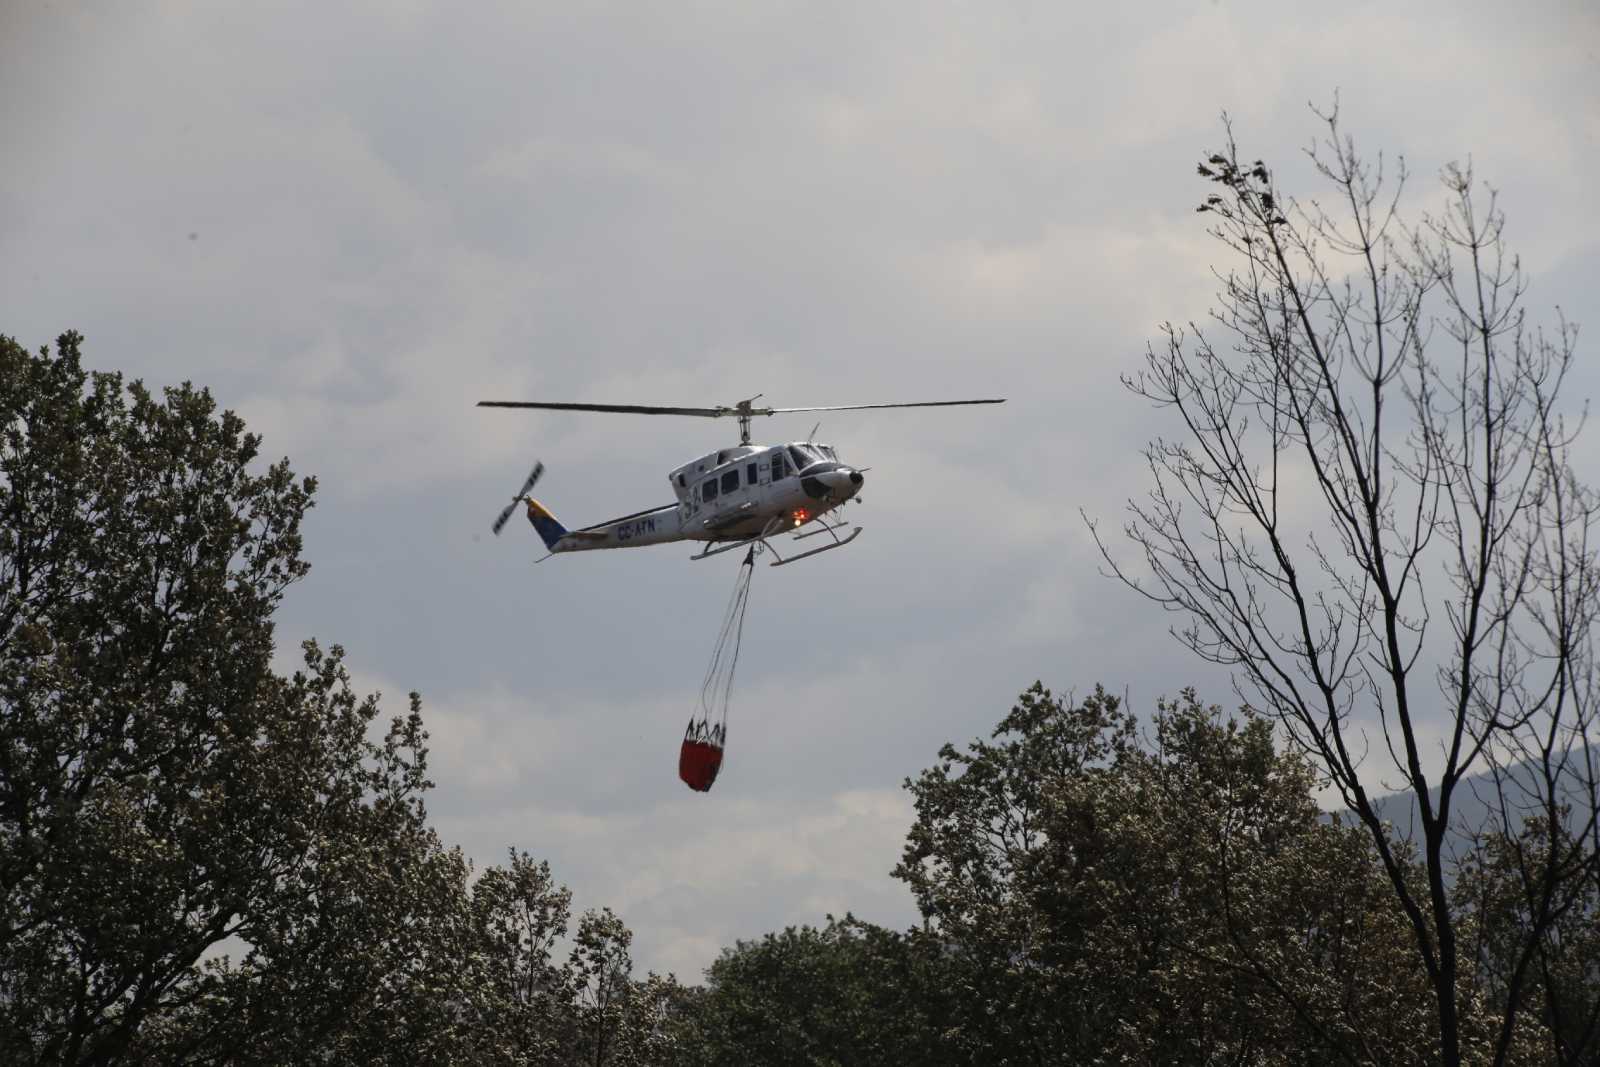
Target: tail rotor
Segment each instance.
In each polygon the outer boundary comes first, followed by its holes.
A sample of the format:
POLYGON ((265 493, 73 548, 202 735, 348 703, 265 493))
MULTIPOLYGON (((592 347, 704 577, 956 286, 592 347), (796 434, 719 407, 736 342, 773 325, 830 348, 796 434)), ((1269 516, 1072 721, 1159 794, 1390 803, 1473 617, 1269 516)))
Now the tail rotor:
POLYGON ((498 536, 516 508, 525 498, 542 475, 544 470, 542 462, 538 462, 518 492, 512 499, 510 504, 505 507, 492 524, 492 532, 498 536))

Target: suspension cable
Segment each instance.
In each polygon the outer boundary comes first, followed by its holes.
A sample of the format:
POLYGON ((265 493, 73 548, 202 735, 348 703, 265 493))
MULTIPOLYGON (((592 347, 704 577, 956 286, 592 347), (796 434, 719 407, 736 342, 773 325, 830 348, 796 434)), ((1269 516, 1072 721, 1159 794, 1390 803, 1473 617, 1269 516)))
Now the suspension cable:
POLYGON ((754 568, 755 546, 751 546, 735 583, 700 694, 700 718, 703 729, 714 720, 721 729, 718 733, 725 737, 727 715, 731 699, 731 692, 742 642, 742 633, 754 568))

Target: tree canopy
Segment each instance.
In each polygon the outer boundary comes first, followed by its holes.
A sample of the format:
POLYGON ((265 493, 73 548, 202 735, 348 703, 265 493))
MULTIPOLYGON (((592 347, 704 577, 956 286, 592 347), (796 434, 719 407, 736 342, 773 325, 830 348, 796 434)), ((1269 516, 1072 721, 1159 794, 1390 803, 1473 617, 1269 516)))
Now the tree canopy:
POLYGON ((380 698, 353 692, 341 648, 305 644, 302 667, 287 678, 273 671, 273 615, 288 587, 307 573, 299 528, 317 487, 282 461, 260 464, 260 441, 205 391, 185 384, 154 395, 140 383, 82 369, 79 336, 63 334, 53 354, 0 338, 0 1058, 8 1062, 67 1063, 167 1062, 634 1063, 667 1047, 659 1019, 669 982, 631 978, 630 933, 610 912, 587 912, 572 926, 569 897, 544 866, 519 853, 475 879, 460 852, 444 847, 426 821, 427 751, 419 696, 373 740, 380 698), (565 960, 551 958, 563 937, 572 943, 565 960))

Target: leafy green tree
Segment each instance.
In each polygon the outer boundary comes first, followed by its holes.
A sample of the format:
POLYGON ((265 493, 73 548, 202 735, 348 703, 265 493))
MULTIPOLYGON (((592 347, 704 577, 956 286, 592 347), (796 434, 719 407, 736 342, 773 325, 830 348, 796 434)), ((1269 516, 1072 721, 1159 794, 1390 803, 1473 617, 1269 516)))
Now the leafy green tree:
POLYGON ((1028 1064, 1066 1062, 1423 1063, 1414 1034, 1430 1008, 1425 977, 1408 949, 1407 929, 1365 835, 1321 817, 1313 798, 1314 779, 1303 759, 1276 751, 1268 723, 1256 716, 1228 720, 1190 694, 1159 707, 1147 745, 1139 742, 1132 717, 1101 688, 1074 705, 1035 685, 987 740, 941 750, 940 763, 909 783, 918 811, 897 875, 910 885, 934 938, 944 944, 955 997, 946 1035, 967 1062, 1028 1064))
MULTIPOLYGON (((1418 1039, 1433 1018, 1429 981, 1411 949, 1409 924, 1391 896, 1386 873, 1364 831, 1323 815, 1314 800, 1315 778, 1304 758, 1277 751, 1269 721, 1247 711, 1231 718, 1188 693, 1158 707, 1145 735, 1116 698, 1099 689, 1080 702, 1064 701, 1035 684, 986 740, 941 749, 939 763, 909 783, 917 813, 897 875, 909 884, 926 919, 922 927, 896 934, 848 918, 820 929, 796 927, 727 949, 708 972, 706 989, 684 993, 675 1003, 676 1062, 690 1064, 1062 1063, 1430 1063, 1433 1057, 1418 1039)), ((1471 1049, 1492 1048, 1495 1014, 1474 1000, 1463 1013, 1471 1049)), ((1526 1042, 1516 1048, 1516 1062, 1540 1062, 1526 1042)), ((1424 877, 1414 862, 1406 877, 1424 877)))
POLYGON ((949 1010, 942 951, 937 945, 848 917, 829 920, 825 928, 793 927, 727 948, 707 972, 707 987, 677 1012, 678 1063, 698 1065, 837 1065, 841 1067, 887 1067, 904 1063, 935 1064, 954 1062, 942 1036, 942 1022, 949 1010))
MULTIPOLYGON (((896 875, 908 883, 920 908, 961 966, 955 970, 957 1000, 967 1008, 950 1036, 975 1061, 1022 1063, 1046 1061, 1062 1050, 1101 1046, 1121 993, 1104 984, 1063 981, 1094 948, 1084 941, 1105 922, 1105 901, 1093 893, 1069 893, 1052 881, 1061 871, 1043 869, 1052 822, 1093 817, 1092 811, 1070 805, 1069 790, 1093 796, 1135 747, 1134 722, 1115 698, 1100 691, 1071 708, 1035 684, 997 726, 990 741, 974 741, 964 753, 947 744, 939 753, 940 763, 909 783, 918 813, 896 875), (1048 923, 1035 898, 1039 892, 1051 894, 1048 923)), ((1057 856, 1068 868, 1090 857, 1057 856)))
POLYGON ((574 934, 572 950, 563 973, 571 993, 572 1017, 567 1055, 559 1062, 584 1064, 588 1067, 629 1067, 659 1062, 670 1053, 674 1042, 666 1027, 666 1008, 673 998, 673 982, 651 974, 642 984, 631 979, 631 931, 608 909, 584 913, 574 934))
POLYGON ((552 1020, 565 1019, 570 997, 568 980, 553 958, 554 947, 569 929, 571 893, 555 883, 547 863, 535 863, 526 854, 511 852, 507 866, 487 869, 474 883, 471 894, 472 922, 477 949, 473 956, 483 968, 472 984, 470 1029, 475 1036, 472 1059, 479 1062, 557 1063, 564 1052, 564 1027, 552 1026, 552 1020))
POLYGON ((249 932, 274 906, 277 881, 316 842, 313 812, 286 819, 273 799, 292 792, 298 772, 291 761, 257 750, 292 744, 294 731, 281 723, 293 691, 271 682, 272 614, 286 586, 304 574, 299 526, 316 484, 295 478, 285 461, 253 474, 259 443, 230 411, 218 415, 209 394, 184 385, 157 401, 142 385, 80 369, 78 336, 66 334, 55 357, 33 357, 9 339, 0 339, 0 844, 1 1046, 45 1060, 100 1062, 127 1055, 144 1021, 199 996, 196 967, 214 947, 249 932))
POLYGON ((232 942, 244 955, 213 957, 190 978, 198 995, 142 1035, 142 1050, 153 1058, 274 1064, 313 1056, 356 1062, 450 1062, 461 1041, 473 943, 466 884, 468 867, 458 852, 445 849, 427 826, 421 796, 427 786, 420 709, 395 722, 381 745, 365 740, 377 707, 375 698, 357 699, 337 658, 322 656, 313 644, 307 651, 307 669, 286 682, 290 694, 278 723, 290 736, 280 754, 270 734, 258 737, 249 775, 282 763, 269 788, 253 797, 265 823, 292 827, 298 851, 268 873, 257 906, 241 916, 232 942))
POLYGON ((303 669, 286 678, 272 672, 273 615, 287 587, 306 573, 299 530, 316 482, 295 477, 286 460, 258 469, 259 440, 205 391, 185 384, 156 397, 140 383, 82 369, 78 335, 36 355, 0 337, 0 1061, 68 1064, 356 1062, 367 1063, 646 1064, 669 1054, 661 1009, 676 993, 669 979, 631 980, 627 929, 609 912, 584 917, 565 963, 552 963, 552 944, 567 934, 570 896, 525 855, 476 879, 459 851, 445 848, 426 822, 426 738, 418 695, 377 741, 378 698, 354 693, 339 649, 305 645, 303 669))
POLYGON ((1313 799, 1315 779, 1303 758, 1277 751, 1268 721, 1249 712, 1229 719, 1187 690, 1179 700, 1159 704, 1150 746, 1133 755, 1109 795, 1100 798, 1106 837, 1116 844, 1118 863, 1103 865, 1100 882, 1152 965, 1132 980, 1144 1004, 1145 1020, 1123 1027, 1121 1048, 1145 1062, 1201 1061, 1260 1062, 1429 1063, 1415 1036, 1430 1020, 1427 978, 1411 954, 1403 914, 1393 905, 1380 864, 1363 832, 1323 815, 1313 799))
POLYGON ((609 909, 585 912, 572 929, 570 892, 554 882, 549 866, 513 850, 506 866, 489 868, 472 884, 461 945, 450 958, 451 987, 445 995, 461 1034, 460 1058, 475 1063, 625 1067, 670 1062, 675 1042, 666 1016, 685 995, 674 979, 649 975, 642 981, 632 978, 631 932, 609 909), (571 935, 566 959, 557 962, 554 948, 571 935))
POLYGON ((1576 841, 1568 821, 1570 809, 1563 809, 1557 821, 1530 820, 1515 837, 1502 833, 1480 834, 1458 866, 1452 898, 1473 963, 1470 992, 1505 1012, 1512 1003, 1525 1020, 1518 1033, 1530 1059, 1562 1065, 1590 1063, 1600 1027, 1600 887, 1589 873, 1588 854, 1595 844, 1576 841), (1553 917, 1538 930, 1538 916, 1553 917))

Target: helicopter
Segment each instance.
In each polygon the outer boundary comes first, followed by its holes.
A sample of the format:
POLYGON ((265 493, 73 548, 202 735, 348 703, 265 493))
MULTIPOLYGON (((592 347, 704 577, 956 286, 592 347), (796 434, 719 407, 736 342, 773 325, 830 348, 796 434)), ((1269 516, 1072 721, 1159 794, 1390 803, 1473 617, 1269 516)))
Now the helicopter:
POLYGON ((971 405, 1005 403, 1004 398, 787 408, 755 407, 761 393, 728 407, 678 407, 485 400, 478 407, 706 417, 737 417, 741 443, 699 456, 667 473, 677 501, 577 529, 568 529, 529 493, 545 471, 540 462, 491 526, 497 536, 520 503, 551 555, 579 551, 638 547, 684 541, 705 543, 693 561, 756 544, 776 557, 771 566, 784 565, 850 544, 863 531, 861 526, 848 530, 837 509, 860 494, 866 468, 844 464, 833 447, 810 440, 768 445, 751 444, 751 422, 755 417, 789 413, 971 405), (823 535, 830 542, 785 557, 770 543, 777 535, 793 531, 795 541, 823 535))

